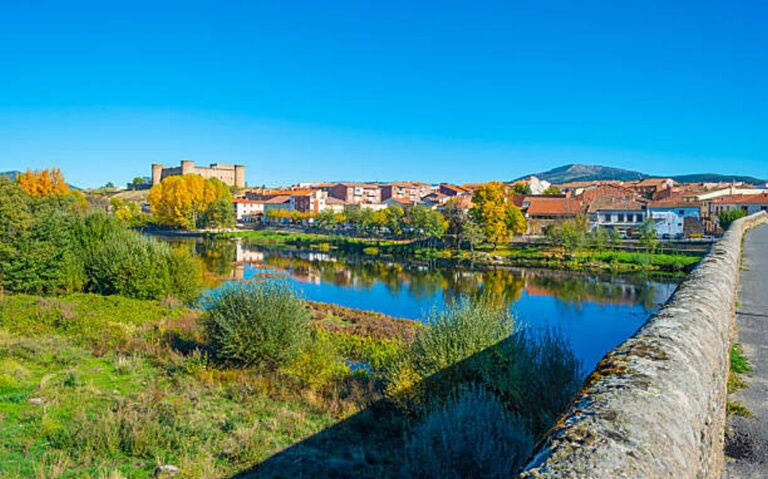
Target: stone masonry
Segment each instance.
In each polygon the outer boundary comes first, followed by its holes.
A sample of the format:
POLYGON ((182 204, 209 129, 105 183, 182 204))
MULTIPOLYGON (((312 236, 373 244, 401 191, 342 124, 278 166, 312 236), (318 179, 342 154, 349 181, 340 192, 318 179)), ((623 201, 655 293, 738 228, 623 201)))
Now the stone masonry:
POLYGON ((768 223, 768 215, 763 212, 736 221, 676 292, 669 302, 632 337, 605 357, 598 365, 564 417, 553 427, 540 450, 523 472, 522 478, 646 478, 695 478, 706 479, 722 477, 724 465, 723 445, 729 349, 733 327, 742 239, 747 229, 761 223, 768 223))

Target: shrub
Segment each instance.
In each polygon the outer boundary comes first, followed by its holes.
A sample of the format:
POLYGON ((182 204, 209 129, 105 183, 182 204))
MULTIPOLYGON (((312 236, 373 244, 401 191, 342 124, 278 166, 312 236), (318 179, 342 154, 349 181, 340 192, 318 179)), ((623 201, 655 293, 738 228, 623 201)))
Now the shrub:
POLYGON ((239 366, 258 366, 273 369, 290 364, 297 356, 307 341, 309 330, 309 313, 304 303, 287 284, 281 282, 252 284, 238 284, 226 286, 218 291, 203 303, 203 308, 208 310, 203 322, 212 352, 217 359, 239 366))
POLYGON ((504 307, 497 307, 484 300, 473 302, 465 296, 442 312, 432 312, 426 321, 427 327, 419 330, 407 354, 408 358, 413 364, 416 371, 423 377, 436 373, 483 350, 501 341, 514 332, 514 321, 508 309, 504 307))
POLYGON ((497 398, 482 387, 468 387, 460 389, 444 406, 429 413, 423 421, 415 427, 406 443, 402 471, 403 477, 426 478, 460 478, 471 477, 504 478, 513 476, 532 452, 534 443, 521 420, 508 412, 497 398))
POLYGON ((320 334, 312 334, 311 339, 307 341, 295 359, 285 371, 296 378, 303 384, 313 389, 328 385, 334 378, 342 376, 349 371, 342 361, 336 348, 329 338, 320 334))
POLYGON ((718 215, 718 221, 719 225, 723 232, 727 231, 732 223, 738 219, 747 216, 747 212, 740 209, 734 209, 730 210, 721 211, 718 215))

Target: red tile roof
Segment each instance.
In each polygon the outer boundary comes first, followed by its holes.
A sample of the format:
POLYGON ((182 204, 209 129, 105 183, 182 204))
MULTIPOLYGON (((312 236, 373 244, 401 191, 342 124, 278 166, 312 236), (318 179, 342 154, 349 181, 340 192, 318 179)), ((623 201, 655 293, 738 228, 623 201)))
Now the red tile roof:
POLYGON ((530 204, 527 209, 528 216, 553 215, 574 216, 584 211, 581 201, 571 198, 555 198, 543 197, 527 196, 524 201, 530 204))
POLYGON ((731 195, 714 198, 713 203, 720 204, 764 204, 768 205, 768 193, 762 193, 761 194, 731 195))

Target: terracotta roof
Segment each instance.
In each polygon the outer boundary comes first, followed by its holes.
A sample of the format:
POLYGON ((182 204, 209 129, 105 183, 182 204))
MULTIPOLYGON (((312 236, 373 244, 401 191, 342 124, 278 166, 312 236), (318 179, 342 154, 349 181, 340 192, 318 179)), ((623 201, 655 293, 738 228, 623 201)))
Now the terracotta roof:
POLYGON ((588 208, 588 212, 592 213, 600 211, 642 211, 647 203, 631 198, 600 197, 591 202, 588 208))
POLYGON ((591 203, 600 198, 636 198, 639 196, 635 191, 617 184, 602 184, 597 186, 591 187, 582 192, 578 197, 582 199, 586 203, 591 203))
POLYGON ((637 183, 637 186, 643 187, 644 186, 657 186, 665 184, 671 179, 669 178, 646 178, 637 183))
POLYGON ((470 191, 460 186, 446 183, 441 183, 439 186, 446 189, 454 191, 457 193, 467 193, 470 191))
POLYGON ((621 182, 613 180, 597 180, 593 181, 576 181, 558 184, 552 185, 561 189, 571 189, 586 188, 595 186, 606 185, 620 185, 621 182))
POLYGON ((253 200, 249 199, 237 198, 238 199, 233 199, 233 203, 242 204, 262 204, 265 202, 262 200, 253 200))
POLYGON ((267 200, 264 200, 264 204, 282 204, 290 201, 290 196, 284 195, 286 196, 275 196, 267 200))
POLYGON ((527 196, 524 201, 530 204, 527 209, 528 216, 532 215, 536 216, 543 215, 567 215, 571 216, 579 214, 583 211, 583 206, 581 202, 572 198, 555 198, 543 197, 527 196))
POLYGON ((712 203, 721 204, 768 204, 768 193, 763 193, 759 194, 737 195, 722 196, 714 199, 712 203))

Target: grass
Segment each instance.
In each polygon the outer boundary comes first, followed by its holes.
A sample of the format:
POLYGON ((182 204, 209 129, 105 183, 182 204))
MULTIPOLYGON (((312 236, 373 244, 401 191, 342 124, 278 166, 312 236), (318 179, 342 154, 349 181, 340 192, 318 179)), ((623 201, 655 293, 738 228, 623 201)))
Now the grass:
POLYGON ((746 406, 739 402, 733 401, 728 401, 726 405, 727 412, 732 415, 743 417, 752 417, 753 415, 752 413, 746 406))
MULTIPOLYGON (((269 375, 255 369, 226 369, 211 365, 202 347, 196 312, 178 304, 83 294, 53 298, 6 294, 0 303, 0 477, 18 478, 37 477, 148 477, 160 463, 180 466, 184 477, 221 477, 245 470, 304 438, 320 432, 361 409, 377 398, 369 377, 351 375, 311 388, 285 371, 269 375)), ((345 349, 375 363, 375 339, 345 349)), ((393 334, 383 337, 387 328, 379 327, 381 343, 396 344, 393 334)), ((353 323, 339 316, 336 321, 354 330, 353 323)), ((321 328, 325 318, 314 323, 321 328)))
POLYGON ((738 343, 734 343, 731 348, 730 353, 730 358, 731 370, 739 374, 747 374, 752 372, 752 367, 747 357, 743 353, 742 345, 738 343))

